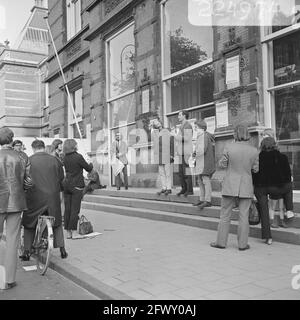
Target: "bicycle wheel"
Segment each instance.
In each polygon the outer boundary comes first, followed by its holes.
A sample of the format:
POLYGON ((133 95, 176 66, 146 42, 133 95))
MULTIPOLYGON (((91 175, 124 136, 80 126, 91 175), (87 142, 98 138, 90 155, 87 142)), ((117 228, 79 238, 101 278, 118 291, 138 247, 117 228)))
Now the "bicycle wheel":
POLYGON ((51 223, 48 219, 45 219, 45 223, 44 227, 39 231, 43 233, 40 237, 40 241, 36 248, 36 260, 37 270, 41 275, 45 274, 49 265, 51 254, 51 252, 53 248, 53 231, 51 223))

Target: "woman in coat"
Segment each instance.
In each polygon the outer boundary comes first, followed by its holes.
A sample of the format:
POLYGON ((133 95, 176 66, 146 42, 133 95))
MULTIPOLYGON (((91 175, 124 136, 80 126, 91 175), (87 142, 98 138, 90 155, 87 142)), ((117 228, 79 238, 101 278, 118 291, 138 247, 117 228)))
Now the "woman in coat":
POLYGON ((82 196, 83 198, 83 190, 85 186, 83 174, 83 170, 84 168, 87 172, 91 172, 93 168, 93 165, 86 162, 81 154, 77 153, 78 148, 77 143, 74 139, 66 139, 63 145, 64 160, 64 164, 66 175, 63 186, 64 188, 64 201, 65 205, 64 222, 64 229, 67 230, 67 239, 72 238, 72 231, 77 229, 78 220, 80 211, 82 196))
POLYGON ((293 217, 293 199, 291 177, 291 171, 287 156, 279 152, 275 140, 271 137, 266 137, 261 144, 261 151, 259 155, 259 172, 253 175, 253 180, 255 188, 255 195, 258 201, 260 207, 262 231, 262 239, 265 239, 267 244, 272 244, 272 237, 270 227, 269 215, 268 198, 270 194, 283 198, 287 216, 293 217))
POLYGON ((235 129, 235 142, 228 144, 225 148, 221 159, 219 162, 219 167, 226 169, 224 180, 222 186, 222 195, 220 219, 218 228, 217 241, 211 244, 212 247, 222 249, 226 248, 230 226, 230 221, 232 210, 235 204, 235 200, 239 199, 239 214, 238 237, 238 244, 239 250, 246 250, 250 248, 248 243, 249 225, 248 219, 249 215, 249 210, 254 194, 252 176, 251 171, 258 172, 258 153, 257 149, 250 145, 248 141, 250 137, 247 126, 239 125, 235 129))

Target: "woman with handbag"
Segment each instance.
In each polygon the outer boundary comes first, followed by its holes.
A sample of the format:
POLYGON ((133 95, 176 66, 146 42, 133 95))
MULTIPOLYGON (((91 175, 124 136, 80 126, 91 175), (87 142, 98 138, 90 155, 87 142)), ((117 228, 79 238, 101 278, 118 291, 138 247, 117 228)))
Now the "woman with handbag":
POLYGON ((81 154, 77 153, 78 148, 77 143, 74 139, 66 139, 63 145, 64 161, 66 176, 63 183, 64 193, 65 212, 64 213, 64 229, 67 230, 67 239, 72 238, 72 231, 77 230, 78 219, 80 211, 82 196, 83 198, 83 190, 85 186, 83 174, 83 169, 87 171, 87 172, 91 172, 93 168, 93 163, 88 164, 85 160, 81 154))
POLYGON ((287 211, 287 217, 294 217, 293 208, 293 200, 291 176, 291 171, 287 156, 279 152, 274 138, 268 137, 261 142, 261 151, 259 155, 259 172, 253 175, 253 181, 255 188, 254 192, 259 204, 261 216, 262 234, 262 239, 265 239, 265 242, 270 245, 272 244, 272 237, 270 227, 268 199, 268 195, 282 197, 287 211))

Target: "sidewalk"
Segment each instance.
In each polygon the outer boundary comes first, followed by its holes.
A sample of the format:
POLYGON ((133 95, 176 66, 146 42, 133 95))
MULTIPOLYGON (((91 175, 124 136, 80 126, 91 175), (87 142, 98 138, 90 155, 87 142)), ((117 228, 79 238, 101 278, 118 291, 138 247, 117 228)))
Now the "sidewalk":
POLYGON ((93 223, 94 230, 103 234, 91 239, 66 240, 66 248, 69 254, 68 259, 62 260, 59 255, 59 251, 55 249, 52 267, 59 272, 104 299, 211 299, 300 299, 300 290, 292 289, 291 282, 294 275, 290 272, 294 265, 300 265, 299 246, 275 242, 269 247, 259 239, 249 238, 250 250, 242 252, 237 250, 236 235, 230 235, 227 250, 214 249, 209 246, 210 242, 215 240, 217 232, 176 224, 124 216, 110 213, 82 210, 83 214, 93 223))

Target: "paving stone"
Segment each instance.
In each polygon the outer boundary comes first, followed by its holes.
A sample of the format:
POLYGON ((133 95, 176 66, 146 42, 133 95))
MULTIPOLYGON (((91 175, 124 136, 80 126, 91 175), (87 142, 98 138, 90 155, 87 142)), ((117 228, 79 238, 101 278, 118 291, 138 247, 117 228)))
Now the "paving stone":
POLYGON ((223 290, 225 291, 216 292, 218 293, 209 294, 205 296, 204 297, 211 300, 244 300, 248 299, 246 297, 228 290, 223 290))
POLYGON ((248 284, 233 288, 230 290, 235 293, 240 294, 249 298, 257 298, 260 296, 265 295, 271 292, 270 290, 265 288, 261 287, 251 284, 248 284))

